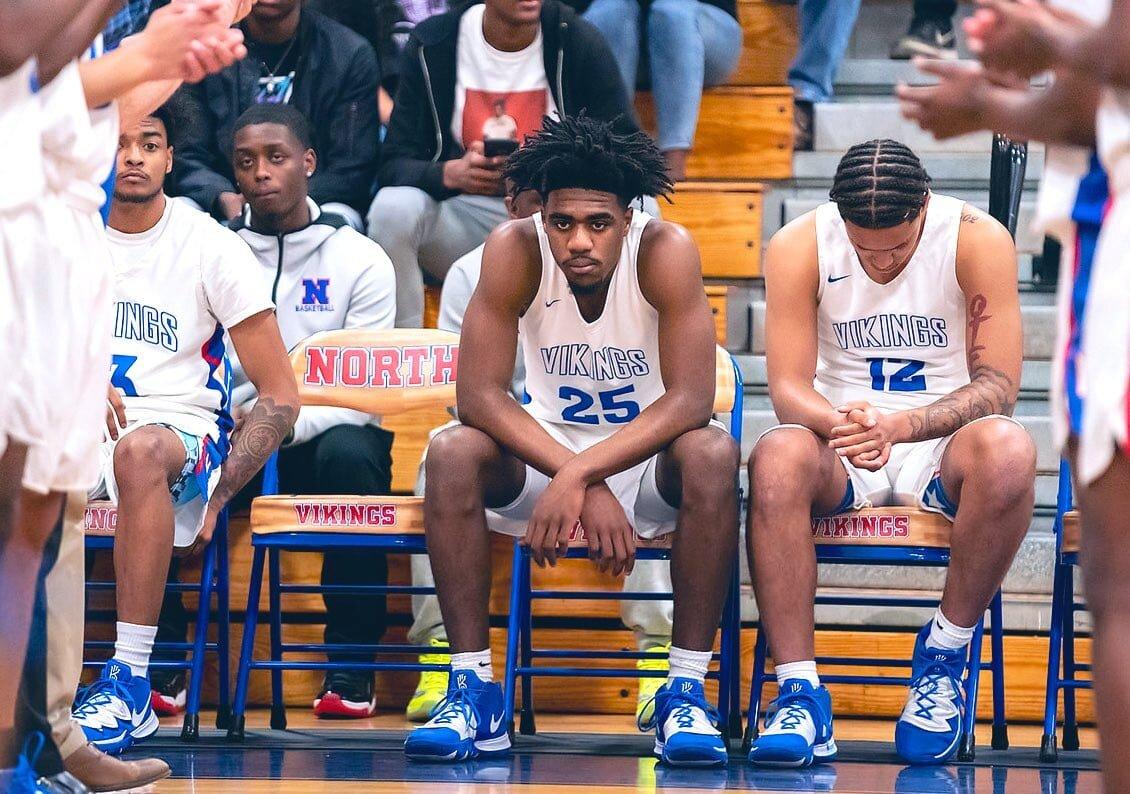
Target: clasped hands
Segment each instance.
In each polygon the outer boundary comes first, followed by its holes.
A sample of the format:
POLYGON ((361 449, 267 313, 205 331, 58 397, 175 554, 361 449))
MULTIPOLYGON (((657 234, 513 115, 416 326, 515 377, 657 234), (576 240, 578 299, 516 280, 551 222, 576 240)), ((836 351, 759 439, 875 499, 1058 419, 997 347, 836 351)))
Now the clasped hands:
POLYGON ((902 412, 884 413, 865 401, 852 401, 836 408, 841 421, 831 429, 828 445, 839 455, 847 459, 854 467, 871 471, 879 471, 888 461, 893 445, 907 441, 904 431, 905 425, 902 412))
POLYGON ((570 535, 579 522, 586 534, 590 557, 601 571, 609 571, 614 575, 631 572, 634 566, 636 547, 634 530, 618 500, 603 480, 589 486, 574 468, 567 465, 561 468, 537 501, 525 535, 519 542, 530 549, 530 555, 539 567, 552 566, 567 552, 570 535))

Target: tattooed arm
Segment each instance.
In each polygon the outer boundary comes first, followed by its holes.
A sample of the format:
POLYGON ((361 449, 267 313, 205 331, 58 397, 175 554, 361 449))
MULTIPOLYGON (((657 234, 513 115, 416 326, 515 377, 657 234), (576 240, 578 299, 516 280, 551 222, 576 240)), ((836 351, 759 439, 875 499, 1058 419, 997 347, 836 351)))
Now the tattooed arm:
POLYGON ((1011 415, 1019 387, 1022 356, 1022 334, 1015 247, 1006 229, 988 215, 967 204, 961 216, 956 265, 958 281, 967 302, 966 353, 970 383, 921 408, 884 414, 866 403, 853 403, 840 407, 844 423, 833 429, 831 446, 846 457, 884 450, 883 463, 890 445, 946 437, 976 419, 995 414, 1011 415))
POLYGON ((277 450, 293 427, 300 405, 295 379, 273 311, 264 311, 253 315, 228 330, 241 364, 257 390, 258 398, 233 435, 231 451, 222 468, 221 478, 210 500, 203 530, 188 553, 200 551, 211 538, 219 512, 262 467, 271 454, 277 450))

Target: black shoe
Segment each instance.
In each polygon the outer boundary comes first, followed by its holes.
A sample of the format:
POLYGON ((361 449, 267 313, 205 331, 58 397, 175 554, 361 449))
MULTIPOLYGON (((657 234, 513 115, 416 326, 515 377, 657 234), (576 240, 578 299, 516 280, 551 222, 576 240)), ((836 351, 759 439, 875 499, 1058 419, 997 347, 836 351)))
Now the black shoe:
POLYGON ((367 671, 331 671, 326 674, 321 692, 314 701, 313 708, 315 715, 320 718, 364 719, 372 716, 376 709, 373 675, 367 671))
POLYGON ((945 17, 914 17, 908 31, 892 48, 889 58, 899 60, 908 60, 917 56, 939 59, 954 59, 958 57, 956 46, 956 37, 951 18, 945 17))
POLYGON ((811 151, 813 147, 814 135, 813 129, 814 123, 814 111, 812 102, 797 99, 794 103, 793 126, 793 151, 811 151))
POLYGON ((150 673, 151 695, 151 705, 155 712, 162 717, 175 716, 184 712, 186 701, 186 672, 181 670, 161 670, 151 669, 150 673))

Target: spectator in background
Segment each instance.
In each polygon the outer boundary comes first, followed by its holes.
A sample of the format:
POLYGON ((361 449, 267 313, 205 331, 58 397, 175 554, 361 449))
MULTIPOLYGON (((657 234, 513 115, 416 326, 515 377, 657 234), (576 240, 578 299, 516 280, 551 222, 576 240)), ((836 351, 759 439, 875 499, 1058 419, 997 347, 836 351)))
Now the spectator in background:
POLYGON ((370 200, 379 147, 379 126, 376 101, 379 73, 375 54, 366 41, 342 25, 311 9, 302 9, 299 0, 260 0, 242 24, 249 57, 194 86, 186 86, 178 94, 189 123, 173 142, 178 154, 174 175, 174 193, 188 198, 221 220, 232 220, 241 214, 244 204, 228 160, 235 121, 246 110, 255 104, 292 104, 309 119, 319 157, 319 171, 310 184, 310 195, 325 211, 341 215, 356 229, 362 228, 361 214, 370 200))
POLYGON ((788 72, 788 82, 794 93, 794 151, 810 151, 813 145, 813 120, 815 104, 831 101, 833 96, 833 80, 845 53, 860 7, 860 0, 798 0, 799 35, 798 50, 788 72))
MULTIPOLYGON (((319 168, 309 124, 297 109, 279 104, 251 107, 233 125, 234 147, 232 166, 239 191, 247 197, 247 208, 232 227, 258 258, 256 277, 265 298, 273 298, 284 343, 289 349, 316 332, 346 328, 377 329, 393 327, 395 304, 394 272, 387 256, 377 245, 345 224, 338 216, 323 212, 308 193, 319 168)), ((382 495, 390 492, 392 434, 380 427, 375 417, 349 409, 303 406, 278 458, 280 490, 285 493, 382 495)), ((327 644, 378 644, 385 628, 385 599, 378 596, 325 595, 327 644)), ((375 709, 372 673, 367 671, 328 672, 313 705, 317 716, 368 717, 375 709)), ((324 555, 321 583, 335 585, 382 584, 388 571, 383 553, 354 549, 324 555)), ((187 617, 178 599, 168 599, 159 639, 185 640, 187 617)), ((233 360, 233 414, 255 397, 239 362, 233 360)), ((372 661, 372 655, 329 654, 333 661, 372 661)), ((242 493, 237 503, 245 505, 260 492, 256 482, 242 493)))
POLYGON ((537 130, 544 115, 585 112, 603 121, 621 118, 624 131, 636 129, 628 99, 606 43, 595 29, 558 0, 488 0, 427 19, 413 31, 401 62, 403 71, 384 147, 379 191, 369 211, 369 234, 388 252, 397 270, 397 326, 419 327, 423 319, 423 271, 441 279, 454 261, 480 243, 507 216, 502 197, 502 156, 487 156, 482 138, 483 124, 491 114, 494 102, 502 98, 518 126, 517 141, 537 130))
POLYGON ((956 38, 952 21, 957 9, 957 0, 914 0, 912 19, 907 33, 898 40, 892 48, 890 55, 891 59, 908 60, 917 56, 939 59, 957 59, 956 38))
POLYGON ((583 17, 596 26, 608 41, 630 95, 636 89, 641 49, 649 66, 649 85, 654 99, 659 145, 671 176, 676 181, 685 179, 687 158, 693 142, 703 88, 723 84, 736 69, 742 48, 742 30, 737 18, 736 0, 650 0, 593 0, 583 17))

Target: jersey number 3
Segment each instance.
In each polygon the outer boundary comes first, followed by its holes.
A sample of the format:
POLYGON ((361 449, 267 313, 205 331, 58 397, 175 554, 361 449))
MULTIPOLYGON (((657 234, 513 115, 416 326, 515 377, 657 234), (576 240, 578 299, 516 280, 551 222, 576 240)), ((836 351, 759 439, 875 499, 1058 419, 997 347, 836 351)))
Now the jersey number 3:
POLYGON ((925 362, 920 360, 896 359, 870 358, 870 372, 873 390, 897 392, 917 392, 926 390, 925 376, 919 373, 925 368, 925 362), (884 374, 889 365, 903 365, 888 375, 884 374))
POLYGON ((136 387, 127 374, 129 370, 137 361, 137 356, 119 355, 113 355, 112 360, 111 386, 121 391, 124 396, 134 397, 139 396, 136 387))
POLYGON ((597 395, 602 409, 601 413, 590 413, 596 402, 593 396, 586 392, 570 386, 560 386, 559 397, 571 403, 562 410, 562 419, 569 422, 593 425, 598 425, 603 417, 604 422, 616 424, 625 424, 636 418, 640 413, 639 404, 633 400, 619 399, 634 392, 634 386, 630 385, 622 388, 599 392, 597 395))

